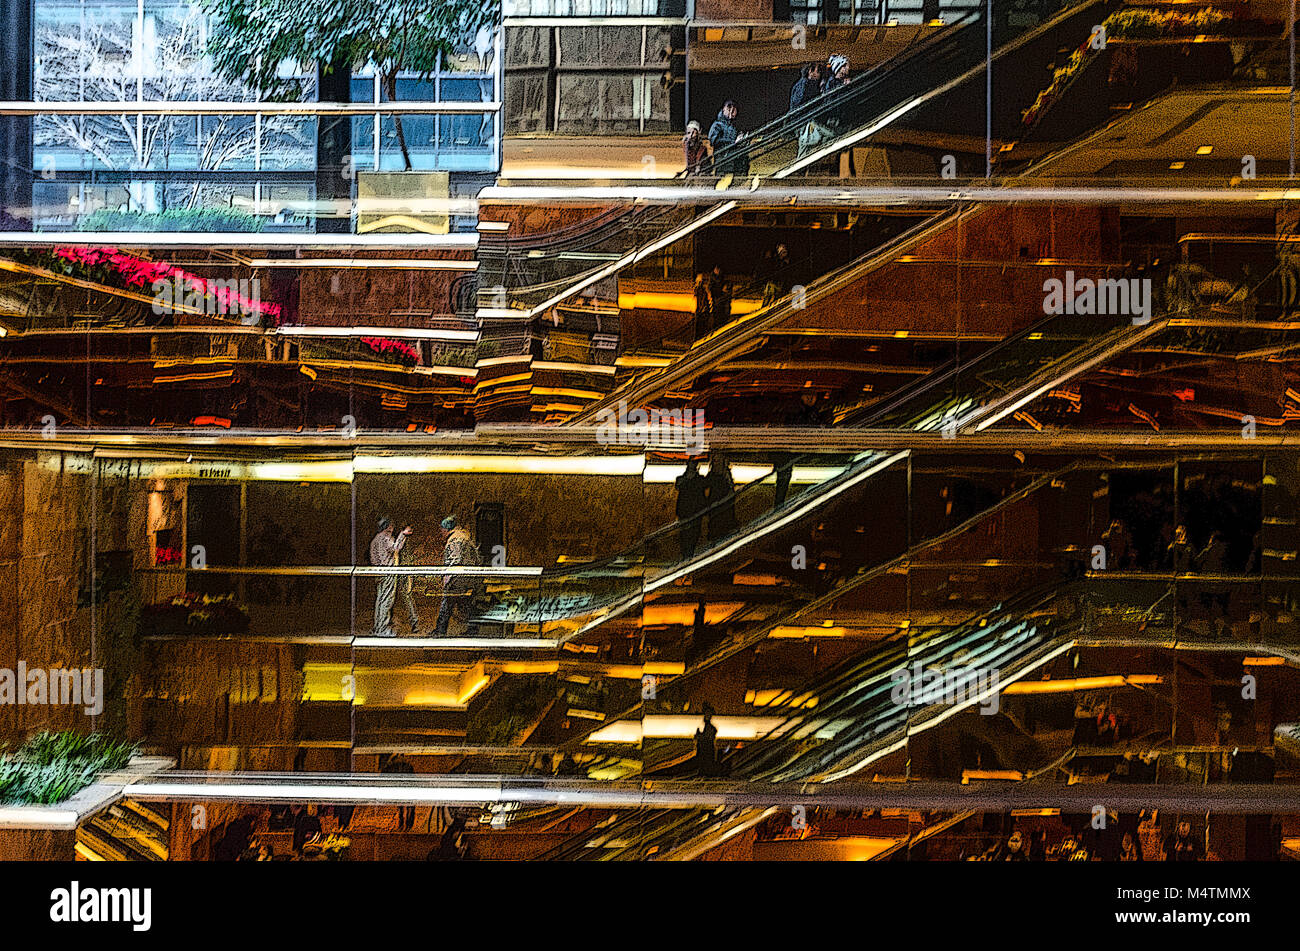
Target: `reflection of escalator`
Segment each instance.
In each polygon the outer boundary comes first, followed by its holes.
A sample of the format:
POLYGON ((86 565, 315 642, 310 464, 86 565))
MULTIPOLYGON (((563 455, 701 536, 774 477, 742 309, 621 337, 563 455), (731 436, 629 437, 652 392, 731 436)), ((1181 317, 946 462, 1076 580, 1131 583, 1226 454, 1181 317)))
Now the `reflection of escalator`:
POLYGON ((150 805, 129 799, 122 799, 86 820, 78 829, 76 847, 79 858, 95 861, 138 861, 155 862, 167 860, 169 848, 168 819, 150 805))
POLYGON ((690 380, 704 370, 733 356, 753 343, 761 334, 790 319, 793 314, 832 296, 939 234, 961 216, 960 211, 944 210, 847 265, 810 283, 799 295, 789 294, 769 305, 737 318, 694 345, 690 350, 667 365, 628 382, 574 416, 565 425, 585 425, 596 421, 601 414, 624 403, 630 406, 641 406, 661 396, 671 388, 690 380))
POLYGON ((928 422, 955 424, 961 427, 977 422, 983 427, 1004 417, 1003 408, 1044 384, 1059 385, 1100 362, 1160 332, 1166 324, 1163 320, 1135 326, 1128 319, 1088 315, 1051 315, 1006 339, 968 362, 949 362, 883 401, 848 412, 840 422, 846 425, 888 429, 914 427, 928 422))
MULTIPOLYGON (((787 498, 781 507, 752 506, 759 513, 748 522, 685 559, 676 547, 685 522, 675 522, 658 529, 627 550, 581 566, 552 569, 543 575, 543 588, 562 592, 537 604, 522 602, 508 615, 499 607, 483 617, 485 622, 543 623, 569 616, 587 619, 562 639, 571 640, 641 605, 648 595, 698 571, 703 570, 807 516, 904 458, 906 453, 863 452, 829 478, 787 498)), ((879 425, 916 432, 977 430, 1012 413, 1038 395, 1164 331, 1167 318, 1139 326, 1110 323, 1107 333, 1087 334, 1087 322, 1099 319, 1061 316, 1042 322, 968 365, 939 374, 866 418, 879 425)), ((693 518, 700 525, 721 507, 740 508, 759 491, 757 481, 693 518)), ((825 457, 811 452, 781 465, 791 474, 796 468, 824 466, 825 457)))
MULTIPOLYGON (((903 116, 983 73, 988 37, 978 14, 970 14, 836 91, 816 99, 759 130, 735 146, 719 150, 714 163, 720 168, 750 166, 743 174, 786 178, 880 131, 903 116), (810 145, 810 131, 820 138, 816 145, 810 145)), ((596 217, 587 242, 582 247, 572 232, 542 240, 536 248, 493 241, 481 248, 481 317, 534 318, 558 303, 640 261, 732 211, 737 203, 725 200, 702 211, 686 204, 596 217), (503 294, 523 309, 504 310, 503 294)), ((1056 30, 1074 31, 1083 21, 1077 17, 1103 0, 1085 0, 1073 7, 1034 27, 996 17, 992 38, 995 63, 1016 54, 1030 37, 1046 36, 1056 30)), ((1037 12, 1047 18, 1064 6, 1059 0, 1043 0, 1037 12)))
MULTIPOLYGON (((673 679, 674 685, 686 682, 738 653, 764 641, 778 627, 805 626, 819 613, 841 600, 895 572, 908 570, 912 566, 924 566, 927 556, 985 523, 988 519, 1005 513, 1039 491, 1057 484, 1078 467, 1071 465, 1038 476, 955 525, 931 537, 918 541, 895 557, 851 570, 820 596, 793 605, 782 611, 772 612, 770 605, 743 609, 731 618, 734 633, 694 659, 683 673, 673 679)), ((594 726, 564 742, 562 749, 569 751, 577 750, 601 726, 594 726)), ((623 720, 639 717, 644 706, 639 703, 610 719, 623 720)))
MULTIPOLYGON (((989 703, 997 690, 1067 650, 1079 620, 1077 614, 1065 620, 1049 613, 1062 596, 1058 586, 1020 595, 958 626, 933 628, 907 638, 897 637, 864 658, 855 658, 793 691, 766 711, 788 711, 788 715, 765 736, 726 762, 732 782, 831 782, 849 775, 906 745, 908 737, 937 725, 956 713, 989 703), (950 673, 941 696, 926 695, 927 681, 915 675, 920 670, 950 673), (968 672, 998 670, 998 680, 968 672), (899 691, 902 683, 913 685, 911 697, 899 691)), ((564 844, 547 857, 563 859, 635 860, 649 858, 690 859, 728 836, 751 826, 775 811, 721 806, 713 809, 642 811, 619 817, 564 844)))
POLYGON ((1058 602, 1060 591, 1056 586, 1012 598, 979 617, 956 627, 925 630, 894 642, 869 657, 850 662, 798 690, 782 705, 790 714, 770 735, 778 738, 741 751, 731 760, 731 773, 753 780, 778 782, 803 780, 825 782, 846 777, 905 744, 907 737, 938 725, 950 716, 974 705, 986 710, 1001 687, 1060 653, 1063 635, 1077 627, 1078 615, 1066 621, 1045 613, 1058 602), (816 707, 806 710, 797 701, 816 696, 816 707))

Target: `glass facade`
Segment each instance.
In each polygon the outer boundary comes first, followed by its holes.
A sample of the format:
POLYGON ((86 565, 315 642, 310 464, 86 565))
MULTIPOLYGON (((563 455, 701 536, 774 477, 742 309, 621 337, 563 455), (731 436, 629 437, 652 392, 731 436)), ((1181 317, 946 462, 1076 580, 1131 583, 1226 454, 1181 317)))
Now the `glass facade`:
MULTIPOLYGON (((313 231, 318 185, 319 117, 253 110, 251 114, 183 114, 186 103, 259 103, 257 94, 244 85, 219 79, 204 52, 209 21, 199 4, 188 2, 87 2, 83 0, 42 0, 35 4, 35 95, 38 102, 86 104, 85 113, 72 108, 36 114, 33 191, 37 228, 50 231, 190 230, 220 224, 219 231, 313 231), (176 109, 158 112, 97 114, 94 107, 132 102, 176 103, 176 109)), ((489 108, 453 114, 353 115, 348 185, 362 172, 413 170, 483 174, 499 168, 499 116, 489 108), (398 122, 411 130, 404 155, 397 131, 398 122)), ((499 64, 492 36, 484 36, 425 76, 398 78, 399 102, 499 103, 499 64)), ((317 96, 315 73, 286 62, 280 72, 288 100, 310 102, 317 96)), ((370 73, 362 69, 352 83, 353 102, 384 102, 370 73)))

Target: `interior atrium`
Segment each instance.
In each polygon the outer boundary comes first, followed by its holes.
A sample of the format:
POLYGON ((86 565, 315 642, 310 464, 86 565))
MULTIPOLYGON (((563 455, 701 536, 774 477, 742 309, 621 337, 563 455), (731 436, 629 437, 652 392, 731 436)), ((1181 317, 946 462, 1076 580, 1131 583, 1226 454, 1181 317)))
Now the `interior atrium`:
POLYGON ((525 0, 410 4, 208 0, 0 0, 0 859, 101 862, 464 860, 663 861, 1286 861, 1300 858, 1300 251, 1294 3, 1269 0, 525 0), (374 10, 363 34, 323 9, 374 10))

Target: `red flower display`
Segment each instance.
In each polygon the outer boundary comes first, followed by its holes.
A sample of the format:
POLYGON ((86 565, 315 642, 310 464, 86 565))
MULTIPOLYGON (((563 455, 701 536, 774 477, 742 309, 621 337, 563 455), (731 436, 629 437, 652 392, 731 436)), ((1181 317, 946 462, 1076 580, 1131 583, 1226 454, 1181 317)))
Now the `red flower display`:
POLYGON ((230 291, 226 286, 211 286, 207 280, 166 262, 148 261, 113 248, 68 246, 54 249, 56 257, 82 267, 104 267, 121 279, 128 287, 137 288, 151 286, 154 281, 173 281, 179 287, 193 288, 204 296, 214 296, 222 313, 257 313, 277 322, 282 311, 279 305, 250 299, 230 291))
POLYGON ((384 356, 395 356, 400 360, 411 365, 416 365, 420 363, 420 355, 418 350, 411 345, 402 341, 389 338, 373 337, 361 337, 361 342, 375 353, 384 356))

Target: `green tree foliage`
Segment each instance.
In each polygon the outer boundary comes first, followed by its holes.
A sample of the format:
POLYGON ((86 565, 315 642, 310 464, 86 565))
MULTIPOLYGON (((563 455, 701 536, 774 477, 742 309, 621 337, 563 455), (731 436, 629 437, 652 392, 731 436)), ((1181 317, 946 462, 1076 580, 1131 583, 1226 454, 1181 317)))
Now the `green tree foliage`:
MULTIPOLYGON (((245 82, 269 97, 285 92, 285 84, 279 77, 279 66, 283 61, 317 65, 325 72, 374 65, 389 100, 396 100, 396 75, 403 70, 426 76, 437 68, 439 53, 449 53, 473 41, 481 29, 497 26, 501 16, 500 0, 231 0, 203 0, 212 21, 207 47, 216 71, 225 78, 245 82)), ((399 118, 396 124, 407 169, 411 166, 399 118)))

